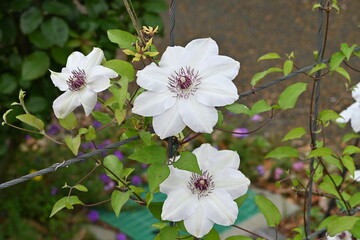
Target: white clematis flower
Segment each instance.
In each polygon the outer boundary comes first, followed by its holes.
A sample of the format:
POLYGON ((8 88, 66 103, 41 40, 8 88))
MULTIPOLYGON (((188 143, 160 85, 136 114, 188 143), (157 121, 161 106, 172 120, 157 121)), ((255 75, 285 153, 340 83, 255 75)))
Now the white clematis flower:
POLYGON ((243 195, 247 192, 250 182, 238 169, 240 162, 239 156, 235 151, 225 150, 219 151, 208 144, 204 144, 193 151, 197 158, 199 166, 202 172, 202 175, 179 169, 170 166, 170 175, 164 182, 160 184, 160 191, 168 195, 164 203, 161 216, 163 220, 167 220, 176 222, 184 219, 184 224, 188 232, 194 236, 200 238, 208 233, 212 228, 214 223, 227 226, 233 224, 237 218, 238 212, 237 204, 233 200, 243 195))
POLYGON ((340 233, 339 233, 332 237, 328 235, 327 236, 327 240, 352 240, 352 235, 349 231, 345 231, 340 233))
POLYGON ((353 179, 358 182, 360 182, 360 170, 356 170, 354 171, 354 175, 353 179))
POLYGON ((68 57, 66 67, 62 69, 60 73, 51 71, 51 79, 56 87, 65 92, 56 99, 53 103, 54 112, 57 118, 64 118, 74 110, 78 106, 82 105, 85 111, 87 117, 93 110, 97 101, 97 93, 106 90, 110 85, 110 78, 114 78, 119 75, 113 70, 100 65, 104 57, 104 54, 102 50, 98 48, 93 48, 93 50, 86 56, 79 52, 74 52, 68 57))
POLYGON ((237 75, 241 64, 230 57, 218 55, 218 46, 215 41, 210 38, 193 40, 184 47, 177 46, 173 47, 168 47, 164 53, 158 65, 154 63, 147 66, 142 70, 137 72, 137 84, 148 91, 141 94, 135 99, 133 112, 140 115, 153 117, 153 126, 155 133, 163 139, 167 137, 175 135, 183 130, 187 126, 196 132, 200 132, 211 133, 218 119, 218 115, 215 107, 231 104, 238 99, 237 89, 235 85, 232 81, 237 75))
POLYGON ((351 105, 345 110, 340 113, 340 115, 343 117, 336 120, 336 121, 340 123, 345 123, 349 121, 351 121, 351 127, 353 128, 354 132, 360 132, 360 83, 358 83, 355 87, 355 88, 352 92, 352 96, 355 100, 356 102, 351 105))

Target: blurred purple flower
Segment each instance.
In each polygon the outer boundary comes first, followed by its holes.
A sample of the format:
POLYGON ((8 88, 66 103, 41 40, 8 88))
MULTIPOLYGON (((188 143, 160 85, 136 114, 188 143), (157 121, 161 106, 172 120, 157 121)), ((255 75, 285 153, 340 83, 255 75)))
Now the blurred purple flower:
POLYGON ((117 156, 119 160, 122 160, 124 157, 122 152, 118 150, 114 152, 113 155, 117 156))
POLYGON ((148 164, 141 164, 141 167, 145 169, 150 165, 148 164))
POLYGON ((53 195, 53 196, 57 194, 58 192, 58 188, 56 187, 52 187, 51 190, 51 195, 53 195))
MULTIPOLYGON (((247 133, 250 131, 246 128, 237 128, 232 131, 234 132, 241 133, 247 133)), ((244 138, 248 136, 248 134, 235 134, 233 133, 232 136, 238 138, 244 138)))
POLYGON ((99 215, 98 211, 94 210, 92 210, 88 213, 87 217, 88 216, 89 221, 93 223, 97 221, 99 219, 99 215))
POLYGON ((112 190, 115 186, 115 182, 112 180, 111 180, 104 186, 104 190, 107 191, 112 190))
POLYGON ((25 138, 26 142, 27 141, 32 139, 32 136, 28 135, 26 135, 25 138))
POLYGON ((93 143, 89 142, 81 144, 81 147, 84 149, 90 149, 94 148, 94 147, 93 143))
POLYGON ((53 135, 57 134, 60 130, 60 129, 59 125, 55 124, 50 124, 48 127, 48 131, 47 133, 51 135, 53 135))
POLYGON ((256 168, 259 174, 260 175, 264 175, 265 174, 265 170, 263 165, 258 165, 256 168))
POLYGON ((304 167, 304 163, 300 161, 298 162, 293 163, 292 168, 296 171, 301 171, 304 167))
POLYGON ((264 120, 263 119, 259 114, 255 114, 251 119, 252 121, 257 122, 264 120))
POLYGON ((283 169, 277 167, 274 172, 274 177, 277 181, 278 180, 282 177, 281 176, 283 173, 284 172, 283 169))
POLYGON ((112 141, 109 139, 104 140, 100 145, 99 143, 98 147, 97 145, 98 149, 100 149, 108 145, 112 144, 112 141))
POLYGON ((110 176, 109 178, 105 173, 102 174, 101 175, 100 173, 99 178, 101 181, 102 182, 105 184, 109 183, 111 180, 110 176))
POLYGON ((93 123, 93 127, 95 128, 99 128, 103 125, 98 121, 94 120, 93 123))
POLYGON ((127 238, 125 234, 123 233, 117 233, 116 236, 116 240, 127 240, 127 238))
POLYGON ((102 104, 99 102, 97 102, 94 108, 95 111, 99 110, 101 108, 102 104))
POLYGON ((136 186, 139 186, 142 182, 142 181, 141 177, 140 177, 136 175, 135 174, 132 178, 132 184, 136 186))

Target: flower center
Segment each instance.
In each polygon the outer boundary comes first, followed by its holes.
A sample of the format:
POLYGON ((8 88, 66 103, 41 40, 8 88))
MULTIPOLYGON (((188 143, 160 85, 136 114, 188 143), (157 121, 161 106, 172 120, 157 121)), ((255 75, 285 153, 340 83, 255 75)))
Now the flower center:
POLYGON ((211 175, 206 171, 201 175, 194 173, 193 172, 187 185, 193 194, 197 194, 198 196, 198 198, 207 196, 215 189, 215 185, 211 175))
POLYGON ((77 70, 74 70, 71 72, 72 74, 67 81, 68 86, 71 91, 78 91, 82 89, 86 84, 86 75, 84 70, 78 68, 77 70))
POLYGON ((169 79, 168 87, 171 92, 175 93, 177 98, 183 98, 187 99, 190 95, 194 95, 194 94, 198 88, 196 87, 201 83, 199 75, 199 72, 194 69, 187 67, 183 68, 183 67, 178 70, 173 72, 176 74, 172 74, 168 79, 169 79))

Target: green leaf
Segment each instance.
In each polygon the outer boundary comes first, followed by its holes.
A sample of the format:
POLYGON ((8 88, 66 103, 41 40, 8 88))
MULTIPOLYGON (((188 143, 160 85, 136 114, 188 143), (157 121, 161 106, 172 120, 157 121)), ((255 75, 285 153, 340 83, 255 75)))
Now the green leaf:
POLYGON ((332 150, 328 148, 323 147, 321 148, 315 149, 311 151, 307 157, 307 158, 316 157, 324 156, 328 155, 332 155, 333 153, 333 151, 332 150))
POLYGON ((216 230, 215 228, 212 228, 209 233, 204 236, 203 237, 204 240, 220 240, 220 238, 219 234, 216 230))
POLYGON ((33 95, 31 96, 30 96, 27 102, 27 109, 31 112, 35 113, 39 113, 48 109, 48 105, 49 101, 44 97, 33 95))
POLYGON ((128 62, 121 60, 113 59, 115 60, 110 60, 105 62, 103 65, 115 71, 121 77, 127 77, 129 81, 130 82, 134 80, 135 80, 135 71, 133 65, 128 62))
POLYGON ((123 110, 117 109, 115 111, 115 118, 119 125, 120 124, 124 121, 124 120, 126 117, 126 109, 121 109, 123 110))
POLYGON ((41 24, 41 30, 43 34, 51 43, 60 47, 63 47, 67 40, 68 40, 69 34, 69 28, 66 22, 60 18, 56 17, 52 17, 52 18, 46 21, 41 24))
POLYGON ((84 192, 88 192, 88 190, 84 185, 78 184, 74 186, 74 188, 80 191, 84 192))
POLYGON ((173 163, 173 165, 174 167, 179 169, 193 172, 198 174, 201 175, 202 173, 198 164, 197 158, 196 157, 193 153, 189 152, 181 152, 180 157, 177 161, 173 163))
POLYGON ((354 176, 355 166, 353 158, 350 156, 349 156, 346 155, 341 157, 341 160, 346 169, 349 171, 350 175, 354 176))
POLYGON ((299 128, 295 128, 290 131, 286 134, 282 140, 282 142, 293 139, 300 138, 306 133, 306 130, 304 128, 300 127, 299 128))
POLYGON ((25 58, 22 65, 21 76, 22 76, 22 80, 26 81, 30 81, 40 77, 44 75, 47 71, 50 65, 50 59, 46 53, 41 51, 37 51, 26 57, 25 58))
POLYGON ((277 72, 283 72, 283 69, 277 68, 270 68, 262 72, 254 74, 254 76, 253 76, 251 81, 251 85, 254 86, 262 79, 267 75, 270 73, 277 72))
POLYGON ((58 63, 62 65, 66 65, 67 60, 68 56, 72 53, 71 49, 64 47, 52 47, 51 50, 51 55, 54 60, 58 63))
POLYGON ((353 208, 360 204, 360 192, 358 192, 356 193, 350 197, 349 202, 352 208, 353 208))
POLYGON ((327 68, 327 65, 325 63, 322 63, 318 64, 311 69, 308 74, 310 75, 316 72, 325 68, 327 68))
POLYGON ((332 183, 327 182, 323 182, 319 185, 319 189, 320 189, 326 193, 328 193, 334 195, 335 197, 339 199, 340 197, 335 187, 332 183))
POLYGON ((112 179, 116 181, 118 181, 118 177, 119 178, 121 179, 123 176, 123 163, 114 155, 107 155, 104 159, 103 163, 105 167, 106 167, 112 171, 116 176, 115 176, 106 169, 105 170, 106 174, 112 179))
POLYGON ((176 227, 168 226, 162 229, 161 230, 159 234, 160 234, 160 240, 177 240, 178 234, 178 228, 176 227))
POLYGON ((164 202, 151 202, 149 206, 148 207, 149 210, 154 217, 159 220, 162 221, 161 217, 162 209, 164 202))
POLYGON ((148 164, 155 163, 163 163, 167 161, 167 156, 166 149, 160 146, 156 145, 152 145, 150 146, 138 149, 131 155, 127 158, 135 160, 139 162, 148 164))
POLYGON ((313 5, 312 9, 313 11, 317 8, 321 7, 321 4, 319 3, 317 3, 313 5))
POLYGON ((292 108, 296 105, 297 100, 301 93, 302 93, 306 90, 307 84, 307 83, 300 82, 291 85, 288 87, 280 94, 278 102, 280 108, 284 110, 292 108))
POLYGON ((7 123, 7 116, 11 111, 12 113, 13 109, 10 109, 8 110, 4 113, 2 117, 4 122, 1 124, 4 125, 4 123, 7 123))
POLYGON ((268 53, 263 55, 256 61, 258 62, 263 60, 276 59, 277 59, 281 58, 279 54, 275 53, 268 53))
POLYGON ((115 189, 112 193, 111 198, 111 204, 113 209, 116 216, 119 217, 119 216, 121 209, 126 202, 127 202, 131 194, 131 192, 129 191, 123 192, 116 190, 115 189))
POLYGON ((31 7, 21 14, 20 19, 20 27, 21 31, 25 34, 28 34, 34 31, 41 23, 43 19, 43 16, 41 12, 38 8, 34 7, 31 7))
POLYGON ((342 143, 345 143, 352 139, 357 138, 359 138, 360 136, 360 134, 350 133, 346 133, 348 134, 345 134, 342 140, 342 143))
POLYGON ((88 131, 85 136, 85 139, 88 141, 94 140, 96 137, 96 132, 94 127, 93 126, 89 126, 88 131))
POLYGON ((320 112, 318 118, 320 121, 324 123, 330 120, 333 120, 334 121, 339 118, 342 118, 339 114, 331 110, 324 110, 320 112))
POLYGON ((78 153, 79 148, 81 143, 81 137, 82 136, 78 135, 77 136, 73 138, 70 136, 65 137, 65 142, 68 147, 73 153, 75 155, 79 154, 78 153))
POLYGON ((74 4, 66 4, 61 2, 51 1, 45 1, 43 5, 42 4, 43 11, 45 11, 52 14, 57 15, 68 17, 71 16, 72 12, 72 7, 76 7, 72 5, 74 4))
POLYGON ((17 119, 39 130, 39 131, 43 131, 44 129, 44 124, 42 120, 30 114, 23 114, 16 116, 17 119))
POLYGON ((151 192, 147 192, 146 195, 146 200, 145 198, 146 202, 146 206, 149 207, 150 203, 151 203, 154 197, 154 194, 151 192))
POLYGON ((315 170, 314 177, 313 175, 314 182, 318 182, 318 180, 324 176, 324 172, 323 174, 324 169, 322 165, 320 163, 320 166, 319 164, 315 170))
POLYGON ((250 195, 246 194, 234 200, 237 204, 238 208, 242 207, 241 206, 244 202, 249 196, 250 195))
POLYGON ((252 115, 254 115, 262 112, 269 111, 272 109, 270 105, 264 100, 260 100, 258 101, 253 105, 251 109, 252 115))
POLYGON ((294 157, 298 157, 299 155, 298 151, 294 148, 289 146, 280 146, 268 153, 265 157, 266 158, 273 158, 278 159, 294 157))
POLYGON ((352 229, 353 227, 359 219, 358 217, 352 216, 342 216, 329 223, 328 228, 327 226, 327 231, 330 236, 333 236, 338 233, 348 230, 352 229))
POLYGON ((293 61, 291 60, 286 60, 284 63, 283 70, 284 76, 285 76, 292 72, 293 66, 293 61))
POLYGON ((142 130, 139 133, 140 138, 141 138, 145 145, 146 146, 150 146, 152 144, 151 141, 151 135, 153 135, 149 132, 142 130))
POLYGON ((341 164, 340 160, 330 155, 326 156, 323 156, 323 158, 327 163, 335 165, 338 169, 342 171, 343 168, 341 164))
POLYGON ((3 95, 9 95, 15 92, 16 89, 18 84, 14 76, 10 74, 6 73, 0 76, 0 93, 3 95))
MULTIPOLYGON (((30 42, 38 48, 43 49, 47 49, 51 47, 52 46, 51 42, 48 41, 42 33, 40 29, 37 30, 33 32, 28 35, 30 42)), ((64 63, 63 65, 65 65, 64 63)))
POLYGON ((277 207, 268 199, 262 196, 258 195, 257 194, 254 198, 256 204, 261 212, 264 216, 267 222, 268 226, 272 227, 276 227, 280 222, 281 220, 281 216, 279 211, 277 207))
POLYGON ((359 239, 360 239, 360 221, 357 221, 353 227, 353 228, 348 231, 353 235, 354 238, 359 239))
POLYGON ((64 118, 62 119, 60 118, 58 119, 61 126, 65 128, 65 129, 70 131, 71 130, 75 129, 78 123, 74 113, 72 112, 64 118))
POLYGON ((109 114, 101 112, 94 111, 91 113, 95 119, 103 124, 107 124, 113 121, 112 120, 112 119, 109 114))
POLYGON ((252 112, 251 111, 248 107, 243 104, 234 103, 230 105, 227 105, 225 108, 229 111, 235 114, 239 114, 242 113, 247 115, 252 116, 252 112))
POLYGON ((170 172, 169 167, 165 165, 159 164, 151 164, 147 171, 149 184, 149 188, 151 192, 155 192, 158 188, 161 183, 169 176, 170 172))
POLYGON ((326 229, 329 224, 330 223, 339 217, 340 216, 335 215, 331 215, 333 216, 330 216, 324 219, 317 228, 317 230, 319 230, 325 227, 326 229))
POLYGON ((72 206, 78 204, 84 205, 83 204, 79 199, 77 196, 71 196, 69 197, 67 196, 62 198, 55 203, 51 212, 50 216, 49 216, 50 218, 65 207, 66 207, 66 204, 70 204, 72 206))
POLYGON ((349 46, 347 43, 342 43, 340 47, 341 50, 345 57, 346 57, 347 61, 349 61, 350 57, 354 50, 357 46, 358 45, 354 44, 350 47, 349 46))
POLYGON ((343 153, 344 154, 348 154, 350 155, 356 153, 360 153, 360 148, 352 145, 347 146, 344 150, 343 153))
POLYGON ((118 44, 120 48, 131 49, 129 50, 135 51, 135 47, 132 45, 137 41, 137 37, 128 32, 116 29, 114 30, 108 30, 107 33, 109 40, 114 43, 118 44))
POLYGON ((329 67, 331 68, 328 70, 333 71, 337 68, 338 68, 345 58, 344 54, 341 52, 337 52, 333 54, 330 60, 329 67))
POLYGON ((217 125, 221 127, 223 126, 223 122, 224 118, 223 114, 221 110, 217 110, 218 116, 218 120, 216 124, 217 125))
POLYGON ((336 67, 338 68, 334 69, 335 71, 344 77, 350 82, 351 82, 351 78, 349 74, 345 69, 341 67, 336 67))
POLYGON ((232 236, 225 239, 226 240, 252 240, 252 238, 245 236, 238 235, 236 236, 232 236))

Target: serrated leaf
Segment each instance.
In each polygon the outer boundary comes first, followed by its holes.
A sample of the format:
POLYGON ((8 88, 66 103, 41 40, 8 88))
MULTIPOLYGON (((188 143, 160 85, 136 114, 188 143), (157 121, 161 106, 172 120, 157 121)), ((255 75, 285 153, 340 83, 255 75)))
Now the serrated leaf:
POLYGON ((282 142, 285 141, 293 139, 300 138, 306 133, 306 130, 304 128, 300 127, 299 128, 295 128, 290 131, 286 134, 282 140, 282 142))
POLYGON ((16 116, 17 119, 39 130, 39 131, 43 131, 44 129, 44 124, 42 120, 30 114, 23 114, 16 116))
POLYGON ((105 62, 103 65, 115 71, 121 77, 127 77, 129 81, 130 82, 134 80, 135 80, 135 71, 133 65, 128 62, 121 60, 113 59, 115 60, 110 60, 105 62))
POLYGON ((332 155, 333 153, 333 151, 331 149, 322 147, 322 148, 315 149, 311 151, 307 157, 307 158, 316 157, 324 156, 328 155, 332 155))
POLYGON ((279 54, 275 53, 268 53, 263 55, 256 61, 258 62, 263 60, 276 59, 277 59, 281 58, 279 54))
POLYGON ((292 72, 293 66, 293 61, 291 60, 286 60, 284 63, 283 70, 284 76, 285 76, 292 72))
POLYGON ((78 135, 77 136, 73 138, 70 136, 66 136, 65 138, 65 142, 68 147, 72 152, 75 156, 76 154, 77 156, 78 152, 81 142, 81 137, 82 136, 78 135))
POLYGON ((119 217, 121 209, 123 206, 128 200, 131 194, 131 192, 129 191, 123 192, 116 190, 115 189, 112 193, 111 198, 111 204, 113 209, 116 216, 119 217))
POLYGON ((22 78, 22 80, 26 81, 30 81, 40 77, 44 75, 47 72, 50 65, 50 59, 48 55, 44 52, 40 51, 36 51, 30 55, 25 58, 22 64, 21 74, 22 78))
POLYGON ((268 199, 262 196, 258 195, 257 194, 254 198, 256 204, 261 212, 264 216, 267 222, 268 226, 272 227, 276 227, 280 222, 281 220, 281 216, 279 211, 277 207, 268 199))
POLYGON ((175 227, 171 226, 164 227, 166 228, 161 229, 159 234, 160 236, 160 240, 177 240, 178 234, 178 229, 175 225, 175 227))
POLYGON ((137 37, 128 32, 116 29, 114 30, 108 30, 107 33, 109 40, 114 43, 118 44, 120 48, 131 49, 129 50, 135 51, 135 47, 132 45, 137 41, 137 37))
POLYGON ((254 74, 254 75, 251 80, 250 84, 253 86, 254 86, 262 79, 267 75, 270 73, 277 72, 283 72, 283 69, 277 68, 270 68, 266 70, 265 71, 254 74))
POLYGON ((84 185, 78 184, 74 186, 74 188, 80 191, 84 192, 88 192, 88 190, 84 185))
POLYGON ((346 169, 349 171, 350 175, 354 176, 355 168, 356 170, 353 158, 350 156, 343 156, 342 155, 341 160, 346 169))
POLYGON ((247 115, 252 116, 252 112, 251 111, 248 107, 243 104, 234 103, 230 105, 227 105, 225 108, 229 111, 235 114, 239 114, 242 113, 247 115))
POLYGON ((298 157, 299 155, 298 151, 294 148, 289 146, 281 146, 279 147, 278 147, 273 150, 266 155, 265 158, 273 158, 278 159, 294 157, 298 157))
POLYGON ((104 166, 111 170, 116 176, 115 176, 110 172, 106 169, 105 170, 106 174, 112 179, 117 182, 119 177, 121 179, 123 176, 123 164, 116 155, 109 155, 105 157, 103 161, 104 166))
POLYGON ((237 202, 236 203, 238 208, 240 208, 244 202, 249 196, 248 194, 243 194, 245 195, 241 196, 233 201, 237 202))
POLYGON ((329 67, 330 69, 328 70, 332 71, 339 67, 341 63, 342 63, 345 58, 344 54, 341 52, 337 52, 333 54, 330 60, 329 67))
POLYGON ((279 98, 278 103, 281 109, 285 110, 288 109, 293 108, 295 105, 299 96, 306 90, 307 84, 307 83, 300 82, 291 85, 284 90, 280 95, 279 98))
POLYGON ((253 115, 267 111, 270 111, 272 109, 270 105, 264 100, 260 100, 258 101, 251 107, 251 111, 252 115, 253 115))
POLYGON ((310 75, 320 70, 327 68, 327 65, 325 63, 321 63, 319 64, 318 64, 311 69, 308 74, 310 75))
POLYGON ((340 217, 329 223, 329 224, 327 228, 327 233, 331 236, 333 236, 338 233, 348 230, 352 229, 353 227, 359 219, 358 217, 352 216, 342 216, 340 217))
POLYGON ((74 113, 72 112, 64 118, 60 118, 58 119, 61 126, 65 128, 65 129, 70 131, 71 130, 75 129, 78 123, 74 113))
POLYGON ((158 188, 161 183, 169 176, 170 172, 169 167, 165 165, 159 164, 153 164, 148 168, 147 172, 149 184, 149 188, 151 192, 153 192, 157 191, 158 188))
POLYGON ((202 173, 198 164, 197 158, 196 157, 193 153, 189 152, 181 152, 180 157, 177 161, 173 163, 173 165, 174 167, 179 169, 188 171, 196 173, 201 175, 202 173))
POLYGON ((334 69, 335 71, 344 77, 350 82, 351 82, 351 78, 349 74, 345 69, 341 67, 336 67, 338 68, 334 69))
POLYGON ((71 197, 65 196, 67 197, 64 197, 59 200, 54 204, 53 208, 49 217, 51 218, 53 216, 58 212, 64 208, 66 207, 66 203, 70 204, 71 206, 74 205, 79 204, 83 205, 83 204, 79 199, 77 196, 69 196, 71 197))
POLYGON ((139 149, 127 158, 135 160, 139 162, 148 164, 155 163, 163 163, 167 161, 167 156, 166 149, 157 145, 152 145, 147 147, 139 149))
POLYGON ((318 119, 324 123, 331 120, 335 121, 336 119, 341 118, 342 118, 339 114, 334 111, 330 110, 324 110, 319 113, 318 119))

